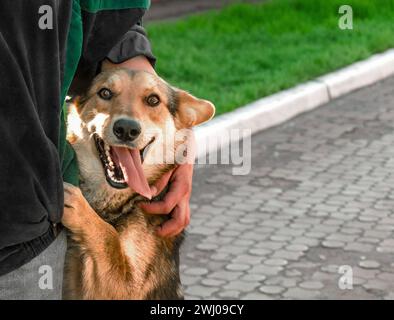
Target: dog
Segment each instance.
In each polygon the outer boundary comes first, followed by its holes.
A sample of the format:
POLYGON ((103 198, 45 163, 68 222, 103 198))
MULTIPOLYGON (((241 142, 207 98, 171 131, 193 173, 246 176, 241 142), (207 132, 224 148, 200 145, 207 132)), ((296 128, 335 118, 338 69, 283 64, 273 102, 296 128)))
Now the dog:
POLYGON ((67 138, 76 152, 80 170, 80 188, 65 184, 68 212, 63 218, 63 224, 68 229, 69 237, 64 279, 64 299, 183 299, 179 270, 179 250, 184 234, 166 239, 157 235, 156 228, 169 218, 165 215, 148 215, 137 206, 138 202, 152 197, 150 186, 164 174, 174 168, 176 161, 155 161, 161 153, 175 157, 179 153, 185 156, 186 148, 182 148, 188 138, 177 139, 177 133, 212 119, 216 109, 211 102, 197 98, 186 92, 171 86, 158 76, 145 72, 119 68, 103 72, 96 77, 86 94, 77 98, 69 113, 67 138))

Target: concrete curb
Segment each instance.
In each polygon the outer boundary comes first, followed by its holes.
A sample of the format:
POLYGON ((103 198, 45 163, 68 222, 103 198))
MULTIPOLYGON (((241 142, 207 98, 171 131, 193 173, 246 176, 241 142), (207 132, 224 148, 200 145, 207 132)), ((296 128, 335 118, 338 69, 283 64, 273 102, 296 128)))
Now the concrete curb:
POLYGON ((331 100, 394 75, 394 48, 383 53, 374 55, 367 59, 295 87, 258 100, 236 110, 217 117, 211 121, 194 129, 198 147, 197 158, 204 158, 208 154, 216 151, 227 144, 237 142, 241 137, 237 134, 231 135, 232 129, 245 130, 243 134, 254 134, 265 129, 278 125, 300 114, 311 110, 327 103, 331 100))

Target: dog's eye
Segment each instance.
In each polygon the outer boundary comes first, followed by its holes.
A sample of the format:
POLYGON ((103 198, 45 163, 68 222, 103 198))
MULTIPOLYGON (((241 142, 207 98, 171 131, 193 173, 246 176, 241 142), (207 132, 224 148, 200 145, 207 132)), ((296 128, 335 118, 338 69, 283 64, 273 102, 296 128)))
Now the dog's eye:
POLYGON ((159 105, 160 103, 160 98, 155 94, 151 94, 153 95, 148 96, 146 99, 147 104, 151 107, 155 107, 159 105))
POLYGON ((102 99, 106 100, 110 100, 113 96, 113 95, 112 91, 106 88, 101 89, 98 93, 98 94, 102 99))

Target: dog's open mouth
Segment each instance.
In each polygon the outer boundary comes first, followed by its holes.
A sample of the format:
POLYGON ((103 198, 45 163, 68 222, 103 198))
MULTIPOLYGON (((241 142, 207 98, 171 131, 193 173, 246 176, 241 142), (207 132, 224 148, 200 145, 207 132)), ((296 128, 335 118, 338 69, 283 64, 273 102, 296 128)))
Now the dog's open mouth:
POLYGON ((119 147, 111 146, 104 142, 104 140, 99 137, 98 134, 94 134, 95 143, 104 171, 106 179, 110 186, 117 189, 124 189, 129 187, 138 193, 148 198, 151 198, 151 193, 149 185, 143 173, 142 164, 148 151, 155 139, 154 136, 145 147, 140 150, 136 149, 132 149, 125 147, 119 147))

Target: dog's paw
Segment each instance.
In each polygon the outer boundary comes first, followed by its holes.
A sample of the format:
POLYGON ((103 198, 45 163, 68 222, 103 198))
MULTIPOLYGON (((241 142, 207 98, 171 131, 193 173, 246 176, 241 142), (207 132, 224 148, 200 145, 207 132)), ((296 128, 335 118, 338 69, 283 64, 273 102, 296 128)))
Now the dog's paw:
POLYGON ((70 184, 64 182, 64 210, 62 220, 62 224, 67 228, 73 232, 80 232, 84 226, 90 219, 96 215, 96 214, 82 194, 80 189, 70 184))

